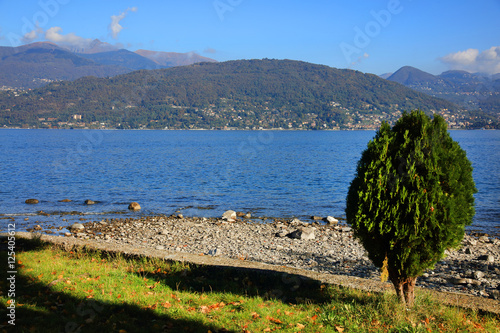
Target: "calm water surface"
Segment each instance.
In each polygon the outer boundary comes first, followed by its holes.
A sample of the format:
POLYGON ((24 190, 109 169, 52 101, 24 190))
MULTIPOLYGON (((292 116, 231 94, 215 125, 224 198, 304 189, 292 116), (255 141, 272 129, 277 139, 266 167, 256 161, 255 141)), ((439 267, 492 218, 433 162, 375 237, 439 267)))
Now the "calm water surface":
MULTIPOLYGON (((227 209, 248 211, 257 216, 306 218, 311 215, 343 217, 346 193, 361 153, 374 135, 374 131, 127 131, 71 130, 0 130, 0 214, 15 217, 20 230, 42 223, 65 226, 83 216, 61 215, 74 211, 83 213, 86 220, 99 220, 112 216, 129 217, 157 214, 169 215, 179 210, 186 216, 219 216, 227 209), (127 205, 136 200, 142 207, 141 212, 128 212, 127 205), (23 202, 28 198, 40 199, 39 205, 28 205, 23 202), (89 207, 83 204, 87 198, 99 202, 89 207), (48 217, 37 215, 40 210, 54 215, 48 217), (67 198, 74 201, 68 203, 58 202, 67 198)), ((465 150, 474 167, 474 176, 479 192, 476 196, 476 215, 473 228, 484 230, 491 230, 500 226, 500 155, 500 131, 450 131, 451 135, 465 150)), ((4 229, 8 220, 1 219, 0 226, 4 229)))

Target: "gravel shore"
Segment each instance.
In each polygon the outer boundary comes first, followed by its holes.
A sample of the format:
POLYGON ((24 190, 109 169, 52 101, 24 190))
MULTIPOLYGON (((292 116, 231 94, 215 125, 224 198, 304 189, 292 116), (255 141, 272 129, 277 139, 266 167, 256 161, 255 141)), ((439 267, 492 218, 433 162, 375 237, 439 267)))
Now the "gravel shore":
MULTIPOLYGON (((115 219, 73 224, 72 233, 66 233, 66 237, 97 241, 111 246, 125 245, 158 251, 170 251, 215 257, 236 259, 309 270, 315 272, 358 277, 373 280, 380 280, 379 270, 372 265, 363 248, 353 236, 351 229, 335 222, 330 224, 322 222, 305 223, 296 219, 292 220, 275 219, 266 221, 242 218, 236 220, 215 218, 185 218, 181 215, 168 217, 149 217, 138 219, 115 219)), ((495 299, 500 299, 500 240, 482 235, 465 235, 460 249, 448 252, 445 259, 436 264, 434 269, 428 271, 417 280, 417 286, 445 292, 453 292, 495 299)))

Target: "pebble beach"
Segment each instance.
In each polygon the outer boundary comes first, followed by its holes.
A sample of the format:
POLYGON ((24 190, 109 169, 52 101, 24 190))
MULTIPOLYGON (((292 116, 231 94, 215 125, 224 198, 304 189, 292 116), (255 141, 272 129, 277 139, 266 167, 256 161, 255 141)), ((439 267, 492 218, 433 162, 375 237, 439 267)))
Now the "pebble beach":
MULTIPOLYGON (((236 259, 290 267, 323 273, 358 277, 367 279, 380 280, 379 270, 369 260, 363 248, 353 236, 351 228, 333 218, 324 218, 314 217, 313 222, 306 222, 296 219, 256 219, 242 213, 238 217, 230 215, 218 218, 185 217, 180 214, 169 216, 144 217, 137 219, 107 219, 99 221, 76 223, 68 227, 69 232, 64 234, 68 241, 72 238, 95 241, 112 246, 126 245, 158 251, 188 253, 197 255, 236 259)), ((417 286, 434 290, 458 293, 500 300, 500 239, 482 234, 469 233, 465 236, 459 249, 446 252, 446 257, 417 279, 417 286)), ((53 233, 47 229, 45 233, 53 233)))

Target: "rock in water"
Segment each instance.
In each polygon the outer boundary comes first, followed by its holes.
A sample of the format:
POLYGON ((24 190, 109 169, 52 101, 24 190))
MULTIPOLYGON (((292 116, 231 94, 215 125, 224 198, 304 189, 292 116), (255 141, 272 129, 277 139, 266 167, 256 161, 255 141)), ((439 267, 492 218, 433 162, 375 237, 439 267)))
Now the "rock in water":
POLYGON ((222 219, 225 220, 229 221, 227 222, 232 222, 236 221, 237 216, 236 212, 232 210, 228 210, 222 215, 222 219))
POLYGON ((128 209, 130 210, 134 210, 134 211, 142 209, 141 208, 141 207, 137 202, 133 202, 129 204, 128 209))
POLYGON ((58 201, 60 202, 70 202, 73 200, 67 199, 63 199, 63 200, 58 201))
POLYGON ((27 204, 38 204, 39 202, 39 200, 37 199, 28 199, 24 202, 27 204))
POLYGON ((96 203, 95 201, 91 200, 88 199, 87 201, 86 199, 84 203, 87 205, 92 205, 96 203))

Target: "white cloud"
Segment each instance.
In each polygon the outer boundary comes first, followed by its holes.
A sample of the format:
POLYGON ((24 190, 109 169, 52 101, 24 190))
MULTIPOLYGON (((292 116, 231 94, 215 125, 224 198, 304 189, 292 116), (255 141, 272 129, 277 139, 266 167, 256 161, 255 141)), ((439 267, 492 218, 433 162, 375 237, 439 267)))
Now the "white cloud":
POLYGON ((46 31, 45 36, 47 40, 73 48, 79 48, 83 49, 88 47, 92 41, 92 39, 85 38, 78 36, 73 33, 70 33, 65 35, 61 34, 62 30, 62 27, 51 27, 46 31))
POLYGON ((26 33, 22 38, 22 42, 26 43, 30 43, 35 40, 41 36, 43 36, 43 30, 42 28, 38 26, 38 22, 35 29, 31 31, 26 33))
POLYGON ((350 67, 348 68, 351 68, 357 65, 363 61, 365 59, 369 58, 369 54, 368 54, 365 52, 364 54, 360 56, 354 61, 350 63, 350 67))
POLYGON ((124 27, 120 25, 120 21, 124 19, 130 10, 132 12, 137 12, 137 7, 133 7, 125 10, 125 11, 118 15, 112 15, 111 18, 111 22, 109 26, 111 33, 112 38, 117 39, 119 34, 123 28, 124 27))
POLYGON ((439 59, 453 69, 463 70, 471 72, 480 72, 490 74, 500 73, 500 46, 494 46, 481 52, 477 49, 467 49, 467 50, 449 54, 439 59))

